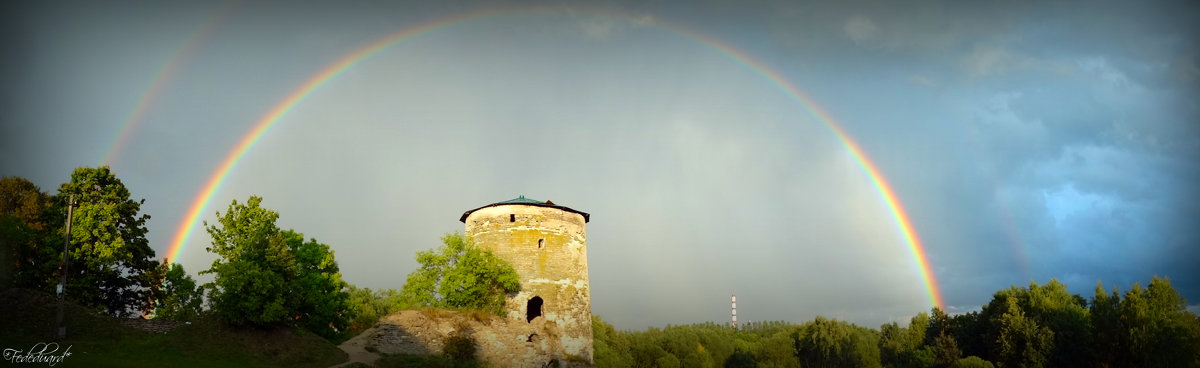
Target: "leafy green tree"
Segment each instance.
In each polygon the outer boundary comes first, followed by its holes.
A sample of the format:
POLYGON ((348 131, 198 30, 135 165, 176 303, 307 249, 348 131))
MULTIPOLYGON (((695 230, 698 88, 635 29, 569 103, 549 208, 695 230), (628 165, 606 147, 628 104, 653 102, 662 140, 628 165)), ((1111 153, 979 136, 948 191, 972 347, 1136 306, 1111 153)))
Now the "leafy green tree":
POLYGON ((673 365, 668 364, 664 366, 679 366, 679 359, 662 348, 657 342, 663 335, 661 330, 652 327, 643 332, 634 334, 629 337, 631 355, 635 363, 634 367, 659 367, 664 365, 663 362, 673 362, 673 365), (670 359, 665 357, 670 355, 670 359))
POLYGON ((375 325, 380 318, 401 309, 398 290, 392 289, 373 290, 369 288, 361 288, 347 284, 349 314, 353 316, 350 326, 345 329, 343 335, 338 339, 343 341, 352 337, 362 331, 375 325))
POLYGON ((341 278, 333 253, 328 246, 313 239, 306 242, 302 234, 289 230, 280 230, 274 225, 279 213, 260 207, 262 198, 253 196, 244 204, 233 201, 224 215, 217 213, 219 226, 204 224, 214 243, 207 250, 219 256, 209 269, 202 272, 215 274, 214 281, 207 285, 210 302, 213 311, 231 324, 238 325, 248 324, 263 325, 287 322, 298 323, 323 336, 331 337, 348 326, 352 318, 347 285, 341 278))
POLYGON ((287 276, 295 273, 294 262, 275 222, 278 217, 276 212, 260 207, 261 198, 253 196, 243 205, 234 200, 224 215, 217 213, 219 226, 204 224, 213 241, 212 245, 206 249, 218 256, 209 269, 200 273, 211 273, 215 275, 214 281, 207 285, 212 311, 230 323, 236 325, 251 324, 262 325, 287 321, 289 317, 288 300, 290 291, 287 276))
POLYGON ((471 240, 458 233, 443 235, 443 246, 435 250, 417 252, 417 258, 420 267, 408 275, 406 282, 401 291, 401 301, 406 308, 423 307, 433 307, 455 309, 474 309, 492 312, 498 315, 502 315, 506 295, 518 292, 520 287, 519 276, 508 262, 488 252, 474 246, 471 240))
POLYGON ((909 320, 910 322, 907 330, 908 334, 907 339, 907 346, 911 349, 916 349, 926 344, 928 334, 931 324, 931 318, 926 312, 921 312, 909 320))
POLYGON ((922 346, 910 351, 904 355, 903 367, 919 368, 932 367, 935 365, 936 355, 934 350, 931 346, 922 346))
POLYGON ((1167 367, 1200 366, 1200 328, 1195 315, 1186 311, 1186 302, 1171 285, 1169 279, 1154 277, 1147 288, 1141 288, 1139 284, 1134 284, 1120 303, 1120 324, 1126 335, 1124 343, 1128 355, 1124 362, 1118 362, 1120 366, 1155 367, 1167 367))
POLYGON ((50 203, 50 196, 28 180, 20 177, 0 177, 0 258, 0 288, 17 287, 51 290, 56 281, 56 267, 61 262, 62 242, 56 247, 45 243, 47 214, 50 203))
MULTIPOLYGON (((51 202, 51 218, 66 219, 69 196, 74 194, 77 205, 73 212, 69 274, 67 278, 67 296, 82 304, 101 308, 114 315, 121 315, 153 307, 152 286, 156 278, 154 273, 158 263, 145 235, 149 232, 144 224, 151 216, 139 213, 144 200, 137 201, 131 200, 129 189, 106 167, 93 168, 81 167, 72 172, 70 182, 62 184, 51 202)), ((48 244, 62 244, 62 237, 50 236, 48 244)))
POLYGON ((972 312, 968 313, 960 314, 950 316, 947 325, 948 334, 952 335, 965 356, 986 356, 989 352, 988 348, 990 345, 985 338, 987 326, 986 320, 981 319, 979 312, 972 312))
POLYGON ((878 348, 878 336, 872 331, 844 322, 817 317, 814 321, 803 326, 792 334, 797 355, 803 367, 843 367, 847 366, 866 367, 881 367, 880 356, 878 348))
MULTIPOLYGON (((196 319, 202 311, 203 288, 197 285, 194 279, 188 275, 181 264, 171 264, 169 270, 165 271, 164 278, 161 287, 161 293, 155 302, 154 317, 162 319, 180 321, 188 321, 196 319)), ((164 262, 162 267, 166 267, 164 262)))
POLYGON ((681 361, 674 355, 669 353, 666 353, 655 360, 655 367, 662 368, 678 368, 682 367, 681 361))
MULTIPOLYGON (((878 346, 881 365, 889 367, 926 367, 932 365, 935 359, 934 347, 926 346, 927 334, 935 328, 931 326, 933 322, 927 313, 921 312, 910 319, 908 327, 900 327, 895 323, 881 325, 878 346)), ((935 315, 941 312, 938 308, 934 308, 935 315)))
POLYGON ((333 337, 336 333, 347 329, 351 321, 351 306, 347 283, 341 279, 340 270, 333 253, 328 245, 320 243, 313 239, 303 242, 303 235, 290 230, 281 231, 277 236, 283 238, 295 263, 295 273, 289 276, 292 291, 289 308, 293 317, 306 324, 309 330, 326 337, 333 337))
POLYGON ((945 367, 950 365, 962 358, 962 353, 957 344, 956 340, 950 335, 943 333, 934 339, 933 351, 934 353, 934 363, 939 366, 945 367))
POLYGON ((758 355, 758 360, 760 364, 760 368, 770 367, 787 368, 795 368, 800 367, 800 363, 794 353, 794 345, 792 340, 788 331, 780 331, 762 340, 760 353, 758 355))
POLYGON ((1068 292, 1066 285, 1052 278, 1046 285, 1031 283, 1028 290, 1027 312, 1030 318, 1054 333, 1054 348, 1049 358, 1049 365, 1058 367, 1087 366, 1092 359, 1092 352, 1090 348, 1093 344, 1091 330, 1091 324, 1086 300, 1080 296, 1068 292))
POLYGON ((752 353, 737 349, 724 363, 724 368, 758 368, 758 363, 755 357, 752 353))
POLYGON ((1106 293, 1101 282, 1097 282, 1093 300, 1090 306, 1090 313, 1092 325, 1091 333, 1095 343, 1095 360, 1093 365, 1098 367, 1111 365, 1116 362, 1124 360, 1123 337, 1125 333, 1122 328, 1120 311, 1121 299, 1119 292, 1114 288, 1111 295, 1106 293))
POLYGON ((616 331, 614 327, 604 321, 597 315, 592 315, 592 324, 594 352, 593 360, 596 367, 604 368, 611 367, 629 367, 634 366, 633 358, 630 352, 629 341, 620 331, 616 331))
POLYGON ((901 365, 903 355, 913 348, 909 344, 907 329, 900 327, 897 323, 894 322, 881 325, 880 330, 879 351, 880 349, 881 364, 885 367, 897 367, 901 365))
POLYGON ((1054 334, 1049 328, 1038 325, 1036 321, 1027 317, 1019 305, 1017 296, 1010 296, 1005 299, 1005 310, 992 322, 998 331, 998 337, 994 344, 995 354, 1002 366, 1041 367, 1046 365, 1054 343, 1054 334))

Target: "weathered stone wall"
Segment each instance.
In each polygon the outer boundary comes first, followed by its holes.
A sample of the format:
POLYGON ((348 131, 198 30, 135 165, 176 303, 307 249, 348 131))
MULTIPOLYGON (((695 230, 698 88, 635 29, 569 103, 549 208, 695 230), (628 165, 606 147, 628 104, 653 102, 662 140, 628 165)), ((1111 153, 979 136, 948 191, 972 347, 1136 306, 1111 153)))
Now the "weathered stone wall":
POLYGON ((558 349, 546 352, 591 362, 593 354, 593 347, 586 245, 585 220, 582 215, 556 208, 514 204, 482 208, 475 211, 466 218, 466 234, 474 239, 476 246, 490 250, 498 256, 510 262, 520 276, 521 292, 507 299, 508 323, 533 324, 546 328, 556 341, 548 342, 546 346, 558 349), (541 316, 527 322, 528 305, 534 297, 542 298, 541 316))
POLYGON ((172 321, 157 319, 129 318, 122 318, 118 321, 123 325, 130 327, 139 329, 147 332, 159 334, 165 333, 175 328, 185 324, 185 322, 172 321))
POLYGON ((585 361, 580 356, 566 356, 554 331, 558 329, 554 323, 541 318, 529 323, 525 321, 479 314, 470 315, 453 311, 427 309, 400 311, 384 317, 375 326, 354 339, 365 339, 364 348, 387 354, 442 354, 445 341, 455 333, 459 332, 471 337, 477 349, 476 357, 496 367, 545 367, 554 359, 563 367, 591 367, 590 361, 585 361))

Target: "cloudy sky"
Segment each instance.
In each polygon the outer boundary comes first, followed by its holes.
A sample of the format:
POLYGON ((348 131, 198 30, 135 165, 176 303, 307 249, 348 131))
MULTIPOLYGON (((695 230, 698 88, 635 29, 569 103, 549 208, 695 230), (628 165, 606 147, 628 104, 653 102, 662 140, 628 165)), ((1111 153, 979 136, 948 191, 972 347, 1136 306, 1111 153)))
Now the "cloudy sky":
MULTIPOLYGON (((779 84, 795 85, 861 146, 906 208, 951 313, 979 308, 1000 288, 1056 278, 1088 298, 1098 280, 1125 288, 1156 275, 1169 276, 1191 305, 1200 302, 1200 199, 1195 188, 1200 179, 1200 13, 1194 3, 1124 2, 817 2, 460 3, 444 4, 245 2, 114 4, 43 2, 2 9, 0 78, 0 176, 25 176, 52 193, 75 167, 108 164, 138 198, 144 198, 151 244, 162 257, 207 180, 254 125, 313 76, 375 40, 439 20, 458 19, 383 49, 321 85, 274 124, 234 167, 201 218, 210 221, 233 200, 262 195, 265 206, 280 212, 279 224, 333 246, 346 281, 370 288, 399 288, 415 264, 414 251, 436 247, 440 235, 464 229, 458 218, 467 209, 524 195, 592 213, 587 230, 593 311, 623 329, 728 319, 728 294, 739 294, 741 320, 807 320, 819 314, 873 326, 929 310, 929 292, 895 218, 866 172, 832 131, 779 84)), ((194 231, 178 260, 192 273, 208 267, 207 233, 194 231)))

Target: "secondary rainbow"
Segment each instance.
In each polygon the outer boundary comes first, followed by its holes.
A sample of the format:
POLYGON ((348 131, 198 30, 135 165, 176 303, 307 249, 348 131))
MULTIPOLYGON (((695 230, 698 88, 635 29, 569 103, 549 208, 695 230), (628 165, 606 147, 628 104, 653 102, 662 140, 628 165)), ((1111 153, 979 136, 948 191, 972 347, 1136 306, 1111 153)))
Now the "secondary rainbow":
POLYGON ((127 117, 109 150, 104 157, 102 164, 107 165, 112 165, 126 145, 129 138, 143 120, 151 104, 157 100, 166 84, 196 49, 217 27, 230 12, 233 6, 234 1, 228 1, 226 5, 210 16, 194 30, 158 70, 127 117))
MULTIPOLYGON (((176 260, 211 199, 236 164, 271 127, 315 90, 341 73, 377 53, 400 42, 437 29, 471 20, 502 15, 537 13, 575 13, 561 8, 540 7, 514 10, 482 10, 445 17, 404 29, 374 41, 348 54, 313 76, 257 121, 249 133, 244 136, 214 172, 195 199, 179 227, 168 251, 168 261, 176 260)), ((871 181, 896 223, 899 231, 913 258, 928 294, 931 305, 945 310, 941 292, 928 260, 928 255, 901 202, 878 168, 855 141, 844 131, 828 113, 780 73, 728 44, 677 25, 670 25, 656 19, 649 24, 684 36, 712 48, 763 77, 805 107, 810 114, 825 125, 838 138, 871 181)), ((647 18, 609 11, 589 9, 588 13, 623 18, 644 23, 647 18)))

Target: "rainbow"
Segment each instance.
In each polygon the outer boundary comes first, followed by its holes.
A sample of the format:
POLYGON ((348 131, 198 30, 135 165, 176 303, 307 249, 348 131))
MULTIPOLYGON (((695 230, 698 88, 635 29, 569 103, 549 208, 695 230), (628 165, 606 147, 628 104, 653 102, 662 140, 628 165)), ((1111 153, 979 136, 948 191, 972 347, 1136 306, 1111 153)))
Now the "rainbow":
MULTIPOLYGON (((482 10, 454 15, 433 20, 390 34, 351 52, 311 77, 255 123, 253 128, 240 141, 213 173, 194 200, 179 227, 168 251, 168 260, 173 262, 178 258, 188 238, 198 224, 200 216, 235 165, 271 127, 314 91, 332 79, 371 56, 400 42, 441 28, 471 20, 502 15, 537 13, 575 13, 568 9, 540 7, 514 10, 482 10)), ((871 181, 893 217, 922 277, 931 305, 945 310, 940 289, 928 261, 928 255, 901 202, 878 168, 855 141, 838 125, 832 116, 780 73, 745 53, 721 41, 676 25, 668 25, 656 19, 650 24, 684 36, 712 48, 761 76, 805 107, 810 114, 824 124, 838 138, 871 181)), ((589 9, 589 13, 628 19, 638 22, 645 22, 645 18, 610 11, 589 9)))
POLYGON ((226 5, 210 16, 194 30, 172 55, 158 70, 142 94, 137 103, 127 116, 121 129, 103 160, 102 165, 112 165, 118 157, 135 129, 139 126, 150 106, 160 95, 165 85, 184 63, 183 63, 195 50, 200 43, 210 35, 230 12, 233 6, 234 1, 228 1, 226 5))

